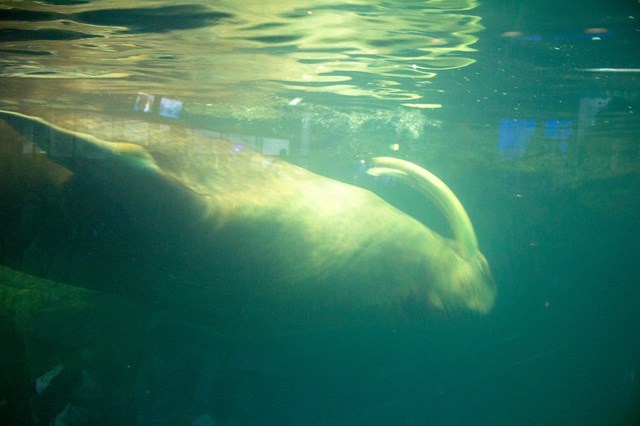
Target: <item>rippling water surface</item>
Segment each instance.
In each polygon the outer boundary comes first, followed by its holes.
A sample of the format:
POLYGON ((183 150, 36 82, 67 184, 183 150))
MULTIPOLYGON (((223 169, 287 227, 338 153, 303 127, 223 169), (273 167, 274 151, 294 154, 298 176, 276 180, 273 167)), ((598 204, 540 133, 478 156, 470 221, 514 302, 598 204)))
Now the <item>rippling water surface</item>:
POLYGON ((19 81, 15 86, 23 100, 44 101, 46 97, 72 98, 83 95, 124 96, 140 91, 165 94, 189 100, 188 108, 235 108, 258 109, 287 102, 296 97, 313 98, 322 92, 324 101, 342 103, 344 97, 368 100, 392 101, 415 108, 431 108, 439 106, 431 93, 439 90, 429 87, 440 71, 468 66, 475 61, 474 44, 482 27, 479 17, 472 14, 477 2, 470 0, 389 3, 364 1, 335 2, 323 0, 267 2, 249 1, 193 2, 177 5, 173 2, 133 2, 127 1, 91 2, 21 2, 2 5, 0 37, 2 53, 1 76, 19 81), (50 87, 55 80, 55 93, 50 87))

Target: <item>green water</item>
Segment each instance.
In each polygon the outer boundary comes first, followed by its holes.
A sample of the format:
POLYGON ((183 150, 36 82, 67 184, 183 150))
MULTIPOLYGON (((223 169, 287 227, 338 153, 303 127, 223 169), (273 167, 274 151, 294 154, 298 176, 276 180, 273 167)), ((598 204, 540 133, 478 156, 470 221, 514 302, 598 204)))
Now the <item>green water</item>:
MULTIPOLYGON (((197 207, 143 203, 154 196, 128 187, 141 181, 135 169, 82 169, 70 185, 62 168, 39 173, 41 156, 29 142, 42 142, 42 135, 0 123, 0 395, 0 423, 20 425, 57 418, 64 424, 195 424, 195 419, 231 425, 540 425, 630 425, 639 422, 640 384, 639 244, 640 236, 639 7, 637 2, 465 1, 321 1, 124 2, 58 1, 3 3, 0 7, 0 109, 46 118, 52 124, 115 142, 132 142, 149 149, 172 182, 187 183, 194 194, 223 194, 227 204, 253 195, 256 218, 266 211, 294 211, 298 201, 319 216, 333 203, 313 204, 324 185, 315 183, 293 195, 288 186, 264 186, 275 176, 254 165, 283 160, 331 179, 368 189, 443 236, 453 237, 447 221, 428 199, 395 179, 372 179, 364 171, 372 156, 403 157, 435 173, 455 192, 469 214, 498 291, 490 313, 432 312, 399 324, 359 313, 357 326, 336 322, 291 333, 234 333, 202 314, 214 301, 206 298, 206 278, 243 287, 224 300, 236 309, 234 296, 253 285, 306 276, 298 267, 335 242, 325 282, 338 286, 358 283, 361 276, 384 283, 396 279, 412 249, 410 240, 393 239, 391 226, 352 200, 335 202, 354 212, 352 234, 310 217, 296 239, 268 222, 226 236, 212 249, 189 224, 197 207), (375 233, 389 247, 375 258, 340 256, 351 241, 375 233), (198 155, 238 153, 230 165, 189 164, 185 148, 198 155), (269 256, 242 258, 265 238, 275 241, 269 256), (166 215, 140 232, 134 220, 164 208, 166 215), (43 378, 61 364, 65 369, 46 387, 43 378), (304 236, 317 244, 297 246, 304 236), (290 265, 282 275, 273 264, 290 265)), ((161 200, 178 200, 163 175, 146 188, 161 200)), ((214 306, 227 322, 237 317, 230 307, 214 306)), ((55 145, 40 145, 56 162, 74 170, 51 151, 55 145)), ((271 299, 258 312, 283 309, 271 299)), ((319 316, 332 307, 310 301, 319 316)), ((140 169, 145 156, 132 156, 140 169)))

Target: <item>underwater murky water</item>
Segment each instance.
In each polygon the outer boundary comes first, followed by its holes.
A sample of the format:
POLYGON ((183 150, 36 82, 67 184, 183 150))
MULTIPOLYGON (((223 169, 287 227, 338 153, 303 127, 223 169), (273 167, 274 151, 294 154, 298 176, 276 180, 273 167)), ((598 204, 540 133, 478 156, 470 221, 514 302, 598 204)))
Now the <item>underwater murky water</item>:
POLYGON ((183 2, 79 1, 4 2, 0 9, 0 321, 0 424, 56 421, 60 424, 215 424, 423 424, 633 424, 638 421, 640 352, 638 258, 640 203, 639 86, 640 6, 635 2, 478 2, 467 0, 319 2, 187 1, 183 2), (474 229, 455 217, 458 207, 403 165, 374 177, 366 173, 375 156, 399 157, 428 169, 449 185, 468 213, 474 229), (475 252, 475 236, 494 277, 488 276, 475 252), (370 194, 342 183, 372 190, 399 211, 370 194))

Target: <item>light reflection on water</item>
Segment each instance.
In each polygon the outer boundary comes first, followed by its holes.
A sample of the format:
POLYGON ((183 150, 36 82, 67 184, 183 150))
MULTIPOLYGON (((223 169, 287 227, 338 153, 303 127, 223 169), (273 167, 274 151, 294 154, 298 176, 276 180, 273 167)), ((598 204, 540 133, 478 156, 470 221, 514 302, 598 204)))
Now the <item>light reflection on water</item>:
POLYGON ((429 83, 442 70, 464 67, 475 62, 474 44, 481 29, 480 18, 469 13, 478 3, 468 0, 423 3, 415 1, 393 6, 380 2, 353 1, 336 4, 325 0, 310 2, 219 2, 213 6, 207 2, 194 2, 176 7, 173 2, 110 2, 60 6, 30 2, 3 8, 1 76, 33 80, 23 86, 21 97, 41 100, 40 87, 63 79, 66 93, 125 95, 138 92, 164 93, 212 104, 250 105, 272 103, 277 96, 310 96, 315 93, 340 95, 333 100, 339 102, 342 96, 395 101, 421 108, 438 106, 429 98, 429 83))

